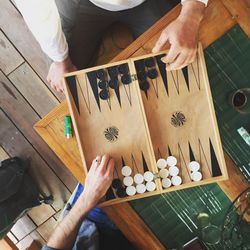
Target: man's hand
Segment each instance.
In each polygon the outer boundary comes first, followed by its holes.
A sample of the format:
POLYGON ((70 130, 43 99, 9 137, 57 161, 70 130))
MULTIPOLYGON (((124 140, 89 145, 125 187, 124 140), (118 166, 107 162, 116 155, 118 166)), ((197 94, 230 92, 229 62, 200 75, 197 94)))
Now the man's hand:
POLYGON ((62 78, 63 74, 71 72, 77 70, 77 69, 72 63, 69 57, 67 57, 64 61, 60 62, 53 62, 50 67, 47 77, 47 80, 50 84, 52 88, 59 92, 64 92, 63 84, 62 82, 62 78))
POLYGON ((85 182, 85 187, 83 192, 80 196, 75 204, 68 214, 59 225, 48 241, 47 245, 54 249, 62 249, 60 250, 72 249, 78 232, 83 220, 87 215, 88 213, 97 203, 104 195, 111 184, 113 178, 114 164, 114 160, 108 155, 101 156, 103 157, 97 156, 93 161, 90 169, 87 175, 85 182))
POLYGON ((167 55, 161 59, 162 61, 167 64, 166 69, 169 70, 175 70, 180 69, 184 67, 190 63, 194 61, 197 52, 198 36, 199 26, 202 19, 205 6, 203 3, 194 0, 190 0, 183 3, 182 9, 180 14, 177 19, 168 25, 163 31, 154 48, 153 47, 153 52, 157 52, 161 50, 166 43, 169 42, 171 46, 169 51, 167 55))
POLYGON ((114 167, 115 163, 113 159, 108 155, 101 156, 103 157, 97 156, 93 161, 90 169, 86 177, 85 184, 85 188, 81 197, 80 198, 84 200, 84 207, 85 205, 89 209, 93 208, 104 195, 110 186, 113 178, 114 167))

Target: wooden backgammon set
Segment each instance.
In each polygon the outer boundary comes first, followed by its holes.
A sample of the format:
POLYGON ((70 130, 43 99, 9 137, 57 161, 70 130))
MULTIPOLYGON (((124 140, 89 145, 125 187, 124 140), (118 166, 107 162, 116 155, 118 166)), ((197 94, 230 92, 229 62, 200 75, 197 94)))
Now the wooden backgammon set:
POLYGON ((92 161, 97 155, 110 154, 115 160, 114 181, 99 206, 103 206, 191 187, 225 180, 228 178, 210 90, 202 49, 200 45, 195 62, 180 70, 172 71, 165 71, 165 64, 160 60, 167 52, 156 53, 82 70, 64 75, 64 82, 66 95, 79 147, 83 165, 83 170, 87 173, 92 161))

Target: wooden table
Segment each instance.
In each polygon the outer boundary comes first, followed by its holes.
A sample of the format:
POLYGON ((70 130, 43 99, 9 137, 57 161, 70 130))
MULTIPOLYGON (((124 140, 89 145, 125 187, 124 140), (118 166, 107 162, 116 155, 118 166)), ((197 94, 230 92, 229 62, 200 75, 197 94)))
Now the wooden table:
MULTIPOLYGON (((249 0, 210 0, 206 11, 204 20, 202 22, 199 37, 204 49, 226 32, 238 22, 247 35, 250 37, 250 27, 249 22, 250 18, 250 14, 249 10, 250 4, 249 0)), ((64 101, 33 127, 46 142, 80 182, 85 178, 81 163, 80 155, 75 137, 68 141, 64 135, 64 128, 63 124, 65 115, 69 113, 66 102, 64 101)), ((131 207, 128 203, 123 203, 104 208, 108 215, 115 223, 129 240, 139 249, 163 249, 165 248, 150 230, 144 222, 131 207)), ((154 45, 162 30, 165 27, 178 16, 181 6, 179 5, 167 14, 119 55, 112 60, 115 61, 126 59, 130 57, 137 56, 149 53, 154 45)), ((247 187, 247 183, 239 172, 230 158, 226 154, 225 157, 230 178, 228 181, 219 183, 220 186, 230 199, 232 200, 242 191, 247 187)))

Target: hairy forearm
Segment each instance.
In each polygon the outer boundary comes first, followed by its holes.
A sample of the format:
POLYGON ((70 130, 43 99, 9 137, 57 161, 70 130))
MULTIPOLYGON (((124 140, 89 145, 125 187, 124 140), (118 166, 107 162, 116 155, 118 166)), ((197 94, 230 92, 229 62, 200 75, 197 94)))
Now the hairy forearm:
POLYGON ((199 24, 201 21, 204 15, 205 7, 206 7, 204 3, 194 0, 188 0, 183 3, 181 12, 178 18, 184 21, 188 20, 190 23, 199 24))
POLYGON ((84 192, 79 198, 78 200, 69 213, 57 227, 52 235, 49 240, 47 244, 49 247, 62 250, 67 250, 72 249, 73 246, 78 232, 82 222, 91 208, 87 202, 88 202, 85 197, 84 192))

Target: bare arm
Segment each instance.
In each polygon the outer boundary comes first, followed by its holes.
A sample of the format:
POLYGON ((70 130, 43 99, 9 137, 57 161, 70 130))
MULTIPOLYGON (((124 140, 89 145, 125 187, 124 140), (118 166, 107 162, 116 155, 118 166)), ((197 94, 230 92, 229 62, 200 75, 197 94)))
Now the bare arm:
POLYGON ((89 212, 105 194, 107 190, 110 186, 112 181, 114 168, 114 160, 107 155, 102 156, 104 157, 98 157, 93 161, 89 172, 86 178, 85 184, 85 188, 83 192, 69 213, 57 227, 49 240, 47 245, 52 248, 63 250, 67 250, 72 249, 78 232, 82 222, 89 212))
POLYGON ((174 70, 182 68, 194 61, 197 52, 198 38, 198 34, 200 23, 203 17, 205 8, 205 4, 195 0, 186 0, 183 4, 181 12, 178 18, 168 25, 162 32, 160 37, 154 47, 152 52, 157 52, 161 50, 166 43, 169 42, 171 46, 169 52, 166 57, 161 59, 167 64, 166 70, 174 70))

